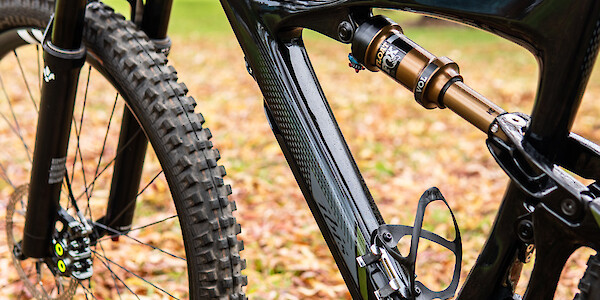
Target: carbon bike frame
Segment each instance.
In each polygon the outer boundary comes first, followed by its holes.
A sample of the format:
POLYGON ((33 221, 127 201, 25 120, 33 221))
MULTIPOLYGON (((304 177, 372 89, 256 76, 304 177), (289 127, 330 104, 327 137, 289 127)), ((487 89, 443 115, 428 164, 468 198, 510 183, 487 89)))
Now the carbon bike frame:
MULTIPOLYGON (((600 177, 600 148, 569 133, 598 49, 598 33, 600 25, 600 4, 593 0, 572 1, 562 0, 406 0, 252 0, 236 1, 220 0, 244 52, 249 66, 265 97, 265 110, 273 130, 353 297, 357 299, 374 299, 373 291, 388 283, 380 267, 358 268, 356 258, 367 253, 376 232, 384 222, 352 157, 311 66, 301 38, 301 28, 313 29, 344 43, 349 43, 357 26, 370 17, 371 6, 417 11, 447 18, 488 30, 518 43, 531 51, 540 63, 540 83, 531 121, 521 144, 533 149, 517 149, 526 154, 537 154, 526 158, 540 169, 558 163, 575 172, 596 180, 600 177)), ((516 154, 504 155, 501 143, 490 134, 488 146, 513 180, 506 193, 490 236, 457 299, 503 299, 513 294, 507 279, 509 272, 523 251, 524 241, 517 235, 523 220, 531 223, 538 254, 525 299, 547 299, 552 297, 558 277, 567 258, 580 245, 598 250, 600 229, 594 218, 600 218, 600 203, 592 200, 600 190, 594 186, 571 198, 576 216, 555 213, 572 190, 583 191, 582 187, 553 178, 554 186, 530 186, 510 163, 516 154)), ((25 256, 45 258, 54 226, 62 180, 77 78, 84 53, 79 29, 83 23, 86 0, 69 1, 58 0, 50 42, 53 49, 45 42, 45 61, 57 79, 43 82, 41 109, 36 142, 23 249, 25 256)), ((141 10, 141 0, 131 0, 133 17, 142 16, 141 27, 168 52, 166 33, 172 0, 148 0, 141 10)), ((107 216, 114 214, 119 221, 124 214, 120 210, 132 207, 129 197, 139 184, 136 180, 125 181, 132 173, 140 172, 144 160, 134 159, 132 163, 116 164, 107 216)), ((119 140, 128 140, 137 129, 135 122, 126 121, 119 140)), ((128 155, 133 158, 142 158, 147 142, 142 138, 128 155)), ((132 222, 126 218, 119 225, 125 228, 132 222)), ((124 119, 133 121, 126 109, 124 119)))
MULTIPOLYGON (((383 221, 344 140, 311 66, 301 38, 301 28, 309 28, 344 43, 352 41, 348 34, 370 16, 370 7, 402 9, 447 18, 487 30, 520 44, 535 55, 540 65, 540 82, 531 120, 522 145, 530 146, 543 162, 559 162, 575 172, 596 180, 599 176, 597 146, 585 148, 569 133, 598 49, 598 33, 600 25, 600 2, 589 0, 572 2, 567 0, 335 0, 256 0, 236 1, 220 0, 246 57, 247 62, 264 96, 265 109, 272 128, 354 299, 373 299, 373 285, 381 287, 377 277, 367 281, 366 270, 358 267, 355 258, 367 252, 373 235, 383 221)), ((531 191, 517 175, 522 169, 509 174, 513 180, 507 190, 488 240, 457 299, 512 299, 513 292, 507 278, 512 266, 522 253, 523 241, 517 237, 517 230, 522 230, 518 221, 533 214, 533 234, 537 251, 536 262, 526 294, 525 299, 551 299, 563 265, 576 247, 587 246, 599 250, 598 225, 593 219, 598 216, 598 203, 592 204, 591 197, 576 196, 575 207, 585 211, 585 216, 575 220, 556 214, 552 208, 565 198, 565 193, 552 193, 547 190, 531 191)), ((554 187, 559 190, 580 191, 584 188, 561 182, 554 187)), ((494 139, 490 137, 487 142, 494 153, 494 139)))

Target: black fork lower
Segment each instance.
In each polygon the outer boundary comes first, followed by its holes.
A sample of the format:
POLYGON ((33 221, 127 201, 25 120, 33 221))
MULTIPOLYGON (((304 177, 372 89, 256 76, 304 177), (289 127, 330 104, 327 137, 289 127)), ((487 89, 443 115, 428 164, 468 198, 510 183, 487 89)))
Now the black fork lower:
POLYGON ((60 0, 56 2, 55 16, 49 28, 43 45, 44 53, 44 69, 36 138, 30 182, 26 220, 22 245, 23 254, 27 257, 41 258, 49 256, 52 236, 56 220, 63 180, 66 173, 66 157, 79 75, 81 67, 85 61, 86 50, 82 43, 83 29, 86 1, 82 0, 73 1, 60 0))

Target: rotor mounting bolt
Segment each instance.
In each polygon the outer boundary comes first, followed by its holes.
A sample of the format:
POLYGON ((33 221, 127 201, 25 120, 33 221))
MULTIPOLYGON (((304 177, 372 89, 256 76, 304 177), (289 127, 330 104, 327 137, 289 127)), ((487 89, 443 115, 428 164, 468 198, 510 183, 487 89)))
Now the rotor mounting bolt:
POLYGON ((391 233, 387 232, 386 232, 382 234, 383 240, 384 238, 384 241, 388 242, 392 241, 393 237, 391 233))
POLYGON ((349 42, 352 40, 354 33, 354 29, 350 22, 346 21, 342 21, 338 26, 338 36, 341 42, 349 42))
POLYGON ((573 199, 567 198, 561 202, 561 209, 564 214, 571 217, 575 215, 577 212, 577 204, 573 199))

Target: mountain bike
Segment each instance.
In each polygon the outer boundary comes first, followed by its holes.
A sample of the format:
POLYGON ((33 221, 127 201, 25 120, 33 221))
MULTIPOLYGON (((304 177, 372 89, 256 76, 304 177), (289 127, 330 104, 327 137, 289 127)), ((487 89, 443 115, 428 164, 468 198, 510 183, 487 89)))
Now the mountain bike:
MULTIPOLYGON (((426 108, 448 108, 488 135, 486 143, 494 158, 511 179, 487 242, 456 299, 521 299, 514 291, 522 265, 535 254, 535 264, 523 299, 552 299, 564 262, 579 246, 599 250, 600 228, 599 146, 569 131, 597 54, 600 23, 600 3, 591 0, 572 2, 562 0, 522 1, 305 0, 245 1, 220 1, 246 57, 247 69, 262 91, 266 116, 353 298, 358 299, 447 299, 458 290, 462 251, 460 230, 448 203, 437 188, 428 189, 419 200, 413 226, 386 224, 358 169, 317 80, 301 38, 303 27, 350 45, 349 65, 355 69, 380 70, 413 92, 416 101, 426 108), (464 84, 456 63, 445 57, 437 57, 409 39, 398 24, 371 12, 374 7, 420 12, 485 29, 531 50, 541 66, 537 99, 531 114, 509 113, 464 84), (415 265, 420 240, 428 240, 450 251, 456 257, 450 284, 443 290, 433 290, 415 276, 428 271, 415 265), (455 235, 450 239, 423 229, 423 220, 428 204, 439 201, 449 209, 455 235), (408 254, 397 247, 403 236, 411 239, 408 254), (591 180, 586 186, 575 175, 591 180)), ((70 299, 77 293, 88 299, 159 297, 206 299, 244 299, 245 261, 239 256, 244 244, 237 237, 240 227, 232 213, 237 206, 229 198, 232 189, 222 181, 226 169, 218 165, 219 153, 212 145, 210 133, 174 69, 166 64, 171 44, 167 32, 172 0, 131 0, 130 22, 99 1, 5 0, 0 5, 0 84, 3 90, 1 175, 5 214, 6 242, 23 291, 19 296, 46 299, 70 299), (101 140, 85 132, 104 127, 101 140)), ((592 255, 575 299, 600 299, 599 260, 592 255)))

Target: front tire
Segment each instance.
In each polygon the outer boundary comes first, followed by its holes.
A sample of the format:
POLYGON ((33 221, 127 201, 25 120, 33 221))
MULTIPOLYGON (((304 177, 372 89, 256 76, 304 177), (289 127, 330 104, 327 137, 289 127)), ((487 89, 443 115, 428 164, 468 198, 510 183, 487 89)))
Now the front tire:
MULTIPOLYGON (((86 208, 88 218, 94 221, 102 215, 110 185, 110 161, 119 154, 114 151, 118 135, 118 109, 129 109, 138 121, 151 146, 144 169, 146 181, 143 180, 133 226, 140 229, 127 234, 131 239, 148 239, 138 246, 122 245, 124 237, 117 243, 103 238, 95 248, 94 269, 103 269, 111 280, 99 279, 103 273, 96 270, 89 283, 81 281, 77 293, 108 298, 117 298, 123 294, 163 295, 167 292, 177 298, 208 299, 245 299, 242 289, 247 279, 240 274, 246 263, 238 256, 244 245, 237 238, 240 228, 232 214, 236 204, 228 198, 231 188, 222 181, 226 170, 217 164, 220 157, 218 151, 212 147, 210 131, 202 126, 204 118, 194 112, 195 100, 187 96, 187 87, 177 81, 176 72, 143 33, 137 30, 134 25, 99 2, 92 2, 87 7, 84 39, 88 52, 88 64, 82 69, 75 117, 73 122, 67 168, 77 195, 83 191, 79 206, 86 208), (175 252, 185 248, 185 254, 174 255, 186 259, 185 267, 189 286, 177 286, 171 294, 172 280, 178 276, 168 273, 180 268, 154 263, 148 269, 148 262, 129 257, 140 248, 147 252, 150 260, 161 251, 153 249, 171 242, 171 229, 163 225, 177 219, 181 228, 176 234, 184 246, 173 246, 175 252), (138 289, 136 284, 128 284, 148 277, 164 282, 164 288, 156 290, 147 287, 138 289), (160 193, 167 185, 174 203, 172 214, 178 218, 163 214, 170 211, 160 193), (109 247, 118 256, 113 258, 103 257, 109 247), (96 128, 105 128, 105 133, 95 134, 96 128), (113 90, 112 97, 103 92, 108 89, 113 90), (167 235, 156 235, 156 231, 167 231, 167 235), (152 226, 145 227, 137 221, 144 221, 152 226), (105 107, 94 108, 104 102, 105 107), (121 266, 128 271, 117 271, 121 266), (109 125, 95 126, 103 122, 109 125), (166 183, 156 182, 162 178, 166 183), (84 113, 93 116, 84 118, 84 113), (163 267, 162 271, 152 269, 163 267)), ((35 103, 39 103, 40 59, 41 47, 31 41, 40 41, 39 34, 45 26, 54 6, 53 1, 12 0, 0 3, 0 76, 5 82, 16 78, 16 84, 3 82, 2 87, 5 96, 0 111, 7 112, 0 128, 0 134, 14 133, 12 139, 1 139, 0 146, 4 149, 15 148, 0 158, 0 189, 4 197, 19 186, 27 183, 31 163, 28 159, 28 151, 33 151, 35 133, 25 129, 35 128, 36 118, 35 103), (20 55, 30 50, 29 58, 20 55)), ((60 201, 66 209, 68 200, 60 201)))

